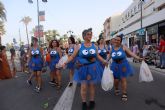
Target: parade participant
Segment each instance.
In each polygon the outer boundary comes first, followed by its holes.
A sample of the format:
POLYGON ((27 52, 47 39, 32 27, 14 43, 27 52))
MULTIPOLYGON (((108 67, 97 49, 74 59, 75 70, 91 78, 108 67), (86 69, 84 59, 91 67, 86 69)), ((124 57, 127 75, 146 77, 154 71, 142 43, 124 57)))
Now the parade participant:
MULTIPOLYGON (((69 64, 68 62, 67 68, 69 69, 69 79, 70 77, 69 87, 73 85, 73 84, 72 80, 73 82, 73 76, 75 63, 76 59, 72 60, 69 64)), ((73 36, 71 36, 70 38, 69 36, 68 43, 69 44, 68 55, 69 57, 73 54, 75 46, 76 46, 76 44, 75 40, 73 36)))
POLYGON ((119 81, 121 81, 122 91, 122 97, 121 97, 123 101, 127 101, 127 82, 126 78, 131 75, 133 74, 133 70, 128 61, 127 60, 127 56, 126 56, 127 54, 137 59, 141 60, 143 59, 139 57, 134 54, 125 46, 121 44, 122 42, 122 36, 116 36, 114 39, 114 43, 110 51, 112 59, 113 60, 111 66, 111 70, 112 70, 114 75, 114 79, 115 95, 119 95, 119 90, 118 85, 119 87, 119 81))
POLYGON ((7 58, 6 51, 6 47, 4 46, 0 46, 0 79, 7 79, 12 78, 12 76, 11 72, 7 58))
POLYGON ((57 85, 57 89, 60 89, 61 87, 61 78, 60 69, 56 68, 56 65, 59 61, 62 55, 61 50, 59 46, 59 42, 56 40, 52 40, 50 43, 49 48, 50 58, 50 62, 49 66, 51 71, 50 73, 50 77, 51 81, 48 83, 55 85, 57 85))
POLYGON ((84 30, 82 34, 84 41, 85 42, 80 45, 77 45, 74 50, 74 53, 71 55, 63 66, 64 67, 78 55, 76 63, 77 63, 77 68, 75 71, 75 76, 74 80, 81 84, 81 90, 82 106, 82 110, 86 110, 88 107, 86 102, 87 88, 88 88, 87 85, 89 85, 90 101, 89 106, 90 110, 94 108, 95 106, 95 83, 101 80, 101 76, 100 73, 104 71, 103 70, 100 66, 100 64, 96 61, 97 59, 98 58, 102 63, 107 65, 106 61, 101 57, 98 53, 97 47, 91 42, 92 36, 92 29, 90 28, 91 29, 84 30))
MULTIPOLYGON (((107 61, 109 59, 109 55, 107 46, 105 44, 104 38, 99 38, 98 42, 97 40, 98 46, 98 52, 99 54, 103 59, 107 61)), ((104 70, 104 64, 103 66, 102 62, 99 62, 103 68, 104 70)))
POLYGON ((37 38, 33 38, 33 45, 30 50, 29 53, 29 57, 28 62, 30 62, 30 66, 32 70, 34 75, 36 79, 36 83, 37 83, 35 90, 36 92, 40 92, 42 84, 41 72, 43 67, 44 61, 43 52, 42 48, 40 48, 38 44, 38 40, 37 38))

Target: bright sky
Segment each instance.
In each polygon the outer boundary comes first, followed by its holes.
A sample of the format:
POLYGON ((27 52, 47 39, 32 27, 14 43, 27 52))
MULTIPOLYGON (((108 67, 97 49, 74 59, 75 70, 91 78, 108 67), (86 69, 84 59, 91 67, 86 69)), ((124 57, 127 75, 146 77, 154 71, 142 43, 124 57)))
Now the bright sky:
MULTIPOLYGON (((106 18, 107 18, 114 14, 119 12, 123 12, 131 3, 134 0, 48 0, 48 2, 43 4, 42 0, 39 0, 40 6, 40 11, 45 10, 46 20, 47 21, 40 23, 44 25, 44 30, 53 29, 57 29, 61 36, 62 35, 67 33, 67 31, 71 30, 73 31, 75 35, 81 35, 81 34, 84 29, 92 27, 93 29, 94 36, 98 36, 98 35, 103 29, 103 24, 106 18)), ((22 41, 26 43, 27 41, 25 31, 25 27, 22 23, 18 22, 25 16, 29 16, 32 18, 32 22, 28 25, 29 34, 34 26, 37 25, 37 6, 36 1, 38 0, 33 0, 34 4, 30 4, 29 5, 28 0, 1 0, 2 2, 5 6, 7 13, 7 22, 5 22, 7 34, 2 37, 2 44, 11 43, 13 38, 16 38, 17 42, 19 42, 19 28, 20 28, 22 39, 22 41)), ((30 33, 29 36, 31 36, 30 33)))

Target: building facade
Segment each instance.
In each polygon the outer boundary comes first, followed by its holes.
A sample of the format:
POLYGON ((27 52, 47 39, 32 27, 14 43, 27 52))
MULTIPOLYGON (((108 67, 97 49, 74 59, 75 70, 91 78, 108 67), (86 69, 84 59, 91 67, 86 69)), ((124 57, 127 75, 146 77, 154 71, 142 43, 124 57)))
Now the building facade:
MULTIPOLYGON (((138 43, 139 47, 142 47, 144 43, 144 42, 148 42, 148 44, 153 45, 158 45, 160 36, 165 35, 165 0, 133 0, 132 4, 121 14, 119 27, 116 34, 113 35, 113 37, 117 35, 122 34, 124 35, 123 42, 123 44, 129 45, 127 46, 130 47, 136 42, 138 43), (141 14, 142 11, 142 16, 141 14)), ((113 27, 111 27, 111 30, 113 30, 113 27)), ((113 24, 113 21, 110 22, 113 24)))
POLYGON ((104 27, 104 31, 103 36, 105 40, 110 40, 110 27, 111 17, 110 17, 106 19, 103 25, 104 27))

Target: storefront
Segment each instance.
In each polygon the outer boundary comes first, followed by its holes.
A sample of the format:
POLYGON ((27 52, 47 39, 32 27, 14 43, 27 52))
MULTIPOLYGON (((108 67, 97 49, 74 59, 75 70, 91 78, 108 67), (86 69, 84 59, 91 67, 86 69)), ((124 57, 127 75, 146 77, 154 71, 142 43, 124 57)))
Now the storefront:
POLYGON ((158 25, 157 24, 149 27, 147 27, 147 31, 148 43, 151 45, 156 45, 158 42, 158 25))
POLYGON ((160 36, 165 36, 165 21, 161 23, 160 22, 158 28, 159 34, 159 38, 157 39, 160 39, 160 36))
POLYGON ((142 29, 140 29, 136 31, 136 41, 140 49, 141 48, 142 48, 144 44, 146 41, 146 29, 144 28, 142 29))

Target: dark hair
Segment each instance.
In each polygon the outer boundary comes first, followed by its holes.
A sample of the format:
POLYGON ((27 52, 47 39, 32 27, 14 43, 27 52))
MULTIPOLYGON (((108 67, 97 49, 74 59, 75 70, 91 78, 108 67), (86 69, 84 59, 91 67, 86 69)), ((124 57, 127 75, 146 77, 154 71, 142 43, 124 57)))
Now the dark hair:
POLYGON ((165 40, 165 36, 163 36, 165 35, 161 36, 161 39, 165 40))
POLYGON ((98 45, 100 45, 100 40, 105 38, 101 37, 100 37, 97 42, 98 45))
POLYGON ((88 28, 90 29, 85 29, 82 33, 83 39, 85 37, 88 32, 92 32, 92 28, 88 28))
POLYGON ((149 43, 145 42, 145 46, 146 45, 149 43))
POLYGON ((6 47, 4 46, 0 46, 0 51, 4 50, 6 47))
POLYGON ((70 41, 71 39, 72 44, 76 44, 75 40, 73 36, 69 37, 70 41))
POLYGON ((119 37, 121 39, 121 43, 122 43, 123 37, 122 35, 118 35, 115 37, 119 37))
POLYGON ((33 41, 39 42, 38 41, 38 39, 34 37, 33 36, 33 41))
POLYGON ((52 40, 51 41, 49 44, 49 48, 53 48, 52 43, 55 41, 56 41, 57 45, 57 47, 59 47, 59 43, 58 40, 52 40))

